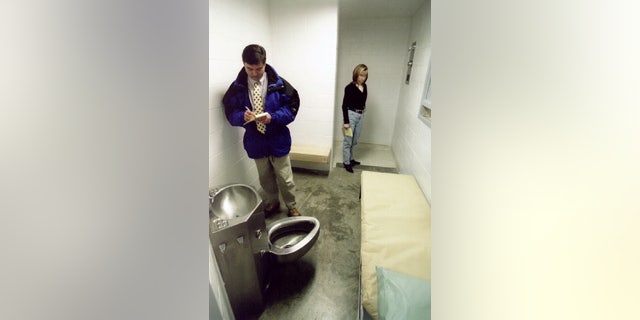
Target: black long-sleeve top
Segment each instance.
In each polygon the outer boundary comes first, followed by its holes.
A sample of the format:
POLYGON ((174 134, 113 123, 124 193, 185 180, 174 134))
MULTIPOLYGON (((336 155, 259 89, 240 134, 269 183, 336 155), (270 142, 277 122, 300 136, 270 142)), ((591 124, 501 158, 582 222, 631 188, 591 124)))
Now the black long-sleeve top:
POLYGON ((363 83, 363 91, 359 90, 353 81, 346 86, 344 90, 344 94, 342 106, 343 118, 344 124, 349 124, 348 111, 350 109, 364 110, 367 97, 367 85, 363 83))

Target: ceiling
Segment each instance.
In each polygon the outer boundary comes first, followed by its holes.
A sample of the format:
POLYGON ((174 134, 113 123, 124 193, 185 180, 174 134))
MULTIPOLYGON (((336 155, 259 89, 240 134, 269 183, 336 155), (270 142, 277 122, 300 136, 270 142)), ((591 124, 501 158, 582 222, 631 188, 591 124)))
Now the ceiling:
POLYGON ((409 17, 413 15, 421 5, 429 0, 339 0, 339 15, 341 19, 376 18, 403 17, 409 17))

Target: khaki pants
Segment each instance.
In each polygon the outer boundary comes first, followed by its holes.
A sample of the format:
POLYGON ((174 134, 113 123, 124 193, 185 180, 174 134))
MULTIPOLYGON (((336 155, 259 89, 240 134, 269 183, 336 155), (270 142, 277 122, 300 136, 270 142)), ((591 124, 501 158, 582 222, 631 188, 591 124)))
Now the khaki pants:
POLYGON ((295 188, 289 155, 287 155, 278 158, 271 156, 258 159, 255 159, 256 166, 258 171, 260 183, 267 195, 266 203, 269 204, 279 200, 279 196, 278 193, 282 194, 283 199, 288 209, 296 208, 295 194, 295 188))

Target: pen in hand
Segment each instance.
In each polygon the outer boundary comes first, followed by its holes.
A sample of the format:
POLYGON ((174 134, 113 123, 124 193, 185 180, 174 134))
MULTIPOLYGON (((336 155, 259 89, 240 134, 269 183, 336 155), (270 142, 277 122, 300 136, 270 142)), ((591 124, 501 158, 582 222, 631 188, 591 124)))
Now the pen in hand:
POLYGON ((246 125, 248 123, 253 121, 254 119, 255 121, 255 114, 254 116, 252 110, 250 110, 246 105, 245 108, 251 115, 251 119, 245 121, 244 125, 246 125))

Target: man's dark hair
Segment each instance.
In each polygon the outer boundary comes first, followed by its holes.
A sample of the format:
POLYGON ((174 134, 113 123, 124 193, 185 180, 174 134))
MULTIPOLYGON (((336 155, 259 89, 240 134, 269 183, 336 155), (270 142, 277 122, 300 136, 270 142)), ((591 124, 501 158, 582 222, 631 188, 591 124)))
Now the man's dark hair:
POLYGON ((266 50, 261 46, 256 44, 252 44, 245 47, 243 51, 242 56, 243 62, 253 65, 262 64, 266 63, 266 50))

